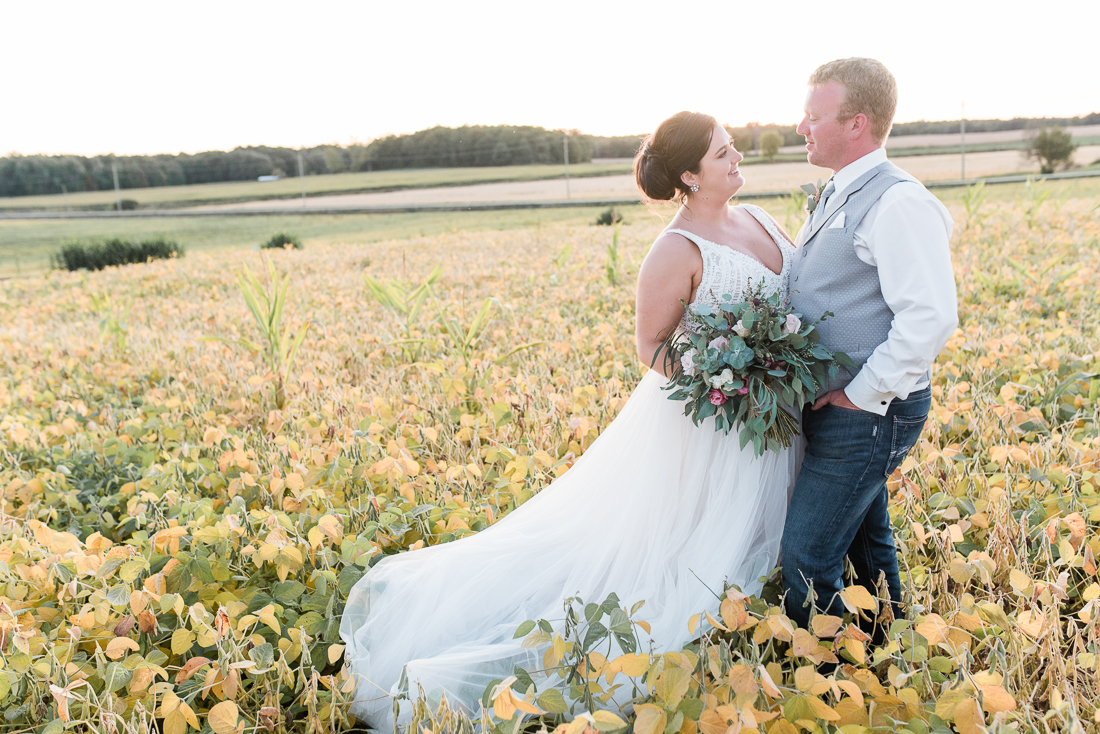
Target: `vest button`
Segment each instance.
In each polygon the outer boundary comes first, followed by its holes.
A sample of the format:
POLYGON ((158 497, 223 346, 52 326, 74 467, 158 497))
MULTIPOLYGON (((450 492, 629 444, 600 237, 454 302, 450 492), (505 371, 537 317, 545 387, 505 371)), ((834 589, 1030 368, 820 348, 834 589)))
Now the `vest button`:
POLYGON ((885 401, 881 401, 881 405, 887 405, 887 402, 885 401))

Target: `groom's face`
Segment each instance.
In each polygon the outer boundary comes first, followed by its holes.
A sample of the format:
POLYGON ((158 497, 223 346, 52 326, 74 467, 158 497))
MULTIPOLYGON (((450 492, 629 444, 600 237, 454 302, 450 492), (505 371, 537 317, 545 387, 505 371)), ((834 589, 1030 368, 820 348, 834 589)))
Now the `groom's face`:
POLYGON ((797 129, 798 133, 805 136, 809 162, 814 165, 835 170, 842 166, 846 159, 849 140, 848 131, 843 123, 837 120, 846 92, 845 87, 837 82, 830 82, 821 86, 811 88, 807 95, 804 108, 804 116, 797 129))

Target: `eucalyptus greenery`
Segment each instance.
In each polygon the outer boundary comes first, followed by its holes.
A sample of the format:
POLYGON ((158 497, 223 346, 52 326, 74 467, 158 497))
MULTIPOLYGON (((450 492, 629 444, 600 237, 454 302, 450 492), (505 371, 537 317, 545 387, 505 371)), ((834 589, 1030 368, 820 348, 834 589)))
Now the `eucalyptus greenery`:
POLYGON ((728 433, 734 426, 740 426, 740 448, 752 443, 756 456, 790 446, 791 438, 799 434, 798 422, 787 409, 797 410, 814 399, 817 389, 839 373, 839 366, 855 366, 847 354, 831 351, 822 345, 815 325, 832 314, 827 312, 816 322, 807 322, 776 294, 765 295, 763 283, 756 285, 746 301, 736 302, 726 293, 718 309, 702 303, 686 307, 693 328, 675 333, 663 342, 654 357, 654 365, 663 353, 665 374, 670 375, 670 399, 686 401, 685 412, 697 425, 713 416, 715 429, 728 433))

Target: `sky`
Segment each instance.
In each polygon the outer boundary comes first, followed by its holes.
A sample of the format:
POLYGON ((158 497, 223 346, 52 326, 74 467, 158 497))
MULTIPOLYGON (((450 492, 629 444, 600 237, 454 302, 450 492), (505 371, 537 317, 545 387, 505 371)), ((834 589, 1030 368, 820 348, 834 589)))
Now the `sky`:
POLYGON ((440 125, 493 124, 533 125, 603 135, 643 134, 680 109, 699 110, 737 127, 751 121, 793 124, 800 119, 808 75, 823 62, 852 55, 878 58, 895 74, 899 87, 898 121, 958 119, 964 108, 967 119, 1081 115, 1100 110, 1100 75, 1094 74, 1094 31, 1100 24, 1098 0, 1047 0, 1041 6, 1016 0, 923 0, 916 2, 781 3, 604 1, 526 2, 404 0, 397 2, 202 0, 168 3, 111 0, 34 2, 0 0, 2 99, 0 154, 139 154, 193 152, 262 144, 295 147, 358 141, 440 125))

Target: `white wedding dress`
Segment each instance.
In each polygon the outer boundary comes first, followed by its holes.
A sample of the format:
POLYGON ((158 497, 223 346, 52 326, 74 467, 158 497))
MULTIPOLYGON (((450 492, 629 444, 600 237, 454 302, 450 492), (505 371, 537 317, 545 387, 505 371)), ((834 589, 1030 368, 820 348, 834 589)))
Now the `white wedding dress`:
MULTIPOLYGON (((409 694, 415 696, 420 685, 433 702, 442 694, 477 717, 484 689, 491 681, 509 676, 517 665, 533 671, 541 667, 543 649, 524 648, 513 636, 518 626, 527 619, 563 620, 563 599, 577 595, 597 604, 613 591, 627 608, 641 599, 647 602, 635 617, 649 622, 655 650, 677 650, 690 641, 688 619, 704 609, 716 614, 724 584, 738 585, 746 594, 758 593, 777 560, 788 498, 801 456, 798 440, 790 449, 756 458, 750 445, 741 451, 736 430, 727 435, 714 430, 709 420, 699 427, 683 414, 684 402, 669 400, 664 375, 650 370, 634 390, 623 410, 568 472, 491 527, 460 540, 383 558, 352 588, 341 623, 347 665, 358 684, 351 712, 373 728, 388 732, 393 725, 392 703, 404 668, 409 694)), ((767 289, 787 293, 793 248, 762 208, 743 205, 765 228, 783 254, 783 269, 777 275, 752 257, 678 229, 698 246, 705 264, 695 301, 717 305, 726 292, 737 302, 746 289, 764 280, 767 289)), ((398 723, 406 722, 412 706, 404 700, 398 723)))

